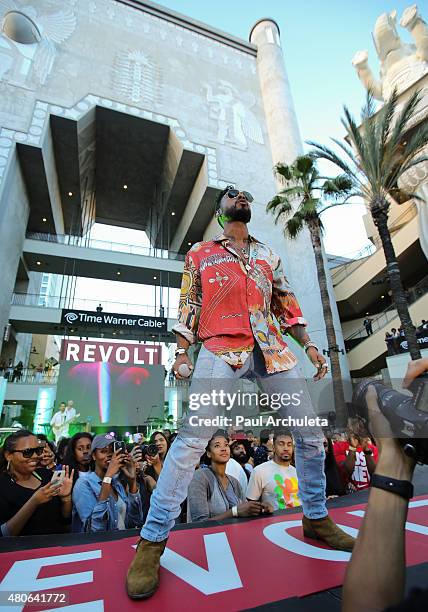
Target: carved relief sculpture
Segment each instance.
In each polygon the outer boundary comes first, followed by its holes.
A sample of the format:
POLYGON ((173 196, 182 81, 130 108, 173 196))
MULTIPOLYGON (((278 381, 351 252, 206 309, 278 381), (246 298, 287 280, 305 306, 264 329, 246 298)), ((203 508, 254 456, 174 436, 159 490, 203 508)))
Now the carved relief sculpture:
POLYGON ((255 105, 255 100, 252 94, 242 94, 230 83, 223 80, 219 80, 214 94, 212 86, 204 83, 203 87, 209 107, 209 116, 217 122, 217 133, 214 140, 221 144, 228 144, 234 147, 246 150, 248 146, 248 139, 256 143, 260 144, 264 143, 262 131, 259 123, 253 112, 250 109, 255 105))
POLYGON ((32 6, 25 5, 21 6, 13 0, 0 0, 0 16, 1 22, 0 45, 0 80, 9 84, 34 89, 45 84, 52 70, 57 51, 56 46, 68 39, 74 31, 76 26, 76 18, 74 12, 68 8, 45 14, 40 13, 32 6))

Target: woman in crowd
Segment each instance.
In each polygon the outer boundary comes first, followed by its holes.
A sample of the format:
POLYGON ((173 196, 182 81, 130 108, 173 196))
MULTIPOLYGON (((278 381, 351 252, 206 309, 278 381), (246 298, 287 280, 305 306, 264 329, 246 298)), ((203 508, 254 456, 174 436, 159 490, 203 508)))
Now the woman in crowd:
POLYGON ((72 509, 71 494, 73 472, 66 468, 64 472, 65 476, 61 483, 52 483, 52 471, 38 466, 44 450, 44 446, 32 432, 25 430, 20 430, 7 437, 2 448, 0 460, 0 523, 3 536, 32 535, 62 533, 67 531, 72 509))
POLYGON ((56 459, 56 451, 55 444, 51 441, 45 441, 43 448, 43 452, 40 458, 40 466, 49 470, 52 472, 55 471, 56 465, 57 464, 56 459))
POLYGON ((324 437, 325 459, 324 470, 326 478, 326 493, 327 499, 345 495, 346 492, 341 473, 334 454, 333 444, 332 439, 328 437, 324 437))
POLYGON ((155 444, 158 449, 158 454, 155 456, 146 455, 147 466, 145 469, 145 474, 157 481, 161 472, 165 458, 170 446, 168 439, 162 431, 154 431, 150 438, 150 444, 155 444))
POLYGON ((59 442, 58 441, 56 456, 58 465, 59 464, 63 464, 64 462, 64 455, 70 440, 69 438, 61 438, 59 442))
POLYGON ((187 502, 188 506, 188 522, 193 522, 205 520, 221 520, 226 518, 256 516, 267 510, 264 503, 245 500, 240 484, 234 477, 226 475, 226 465, 230 458, 230 448, 228 438, 222 433, 217 432, 209 442, 201 462, 208 464, 208 469, 197 469, 189 486, 187 502))
POLYGON ((128 454, 120 451, 113 452, 114 437, 109 434, 96 435, 91 444, 92 458, 94 462, 94 472, 89 472, 83 477, 78 478, 73 490, 73 530, 90 532, 122 530, 141 526, 143 521, 142 505, 136 477, 136 469, 135 464, 128 454), (121 472, 126 480, 126 486, 123 485, 119 476, 121 472))
POLYGON ((89 433, 85 432, 80 432, 71 437, 65 450, 64 455, 63 463, 75 469, 75 482, 80 474, 93 471, 94 467, 91 451, 91 445, 94 437, 89 433))

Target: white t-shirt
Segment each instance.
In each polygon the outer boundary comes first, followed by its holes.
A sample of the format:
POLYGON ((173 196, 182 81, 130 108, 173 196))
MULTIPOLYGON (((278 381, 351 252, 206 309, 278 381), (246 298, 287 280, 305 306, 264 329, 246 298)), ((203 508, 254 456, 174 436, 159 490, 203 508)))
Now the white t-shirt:
POLYGON ((242 466, 234 459, 230 458, 226 465, 226 471, 225 469, 226 474, 236 478, 240 484, 244 497, 246 497, 246 493, 248 482, 246 474, 242 466))
POLYGON ((302 505, 298 496, 298 486, 297 473, 295 467, 291 466, 282 466, 271 460, 270 460, 255 467, 250 477, 246 493, 247 499, 256 501, 260 500, 272 505, 275 510, 284 509, 302 505))

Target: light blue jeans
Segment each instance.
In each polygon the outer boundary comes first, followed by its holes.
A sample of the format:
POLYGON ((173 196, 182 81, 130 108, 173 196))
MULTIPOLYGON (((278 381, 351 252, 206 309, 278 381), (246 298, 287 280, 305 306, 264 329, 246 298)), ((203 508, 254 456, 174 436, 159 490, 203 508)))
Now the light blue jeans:
MULTIPOLYGON (((155 489, 151 497, 150 508, 145 524, 140 533, 144 539, 155 542, 166 539, 180 513, 180 505, 186 498, 189 484, 193 476, 195 467, 204 451, 209 440, 220 427, 208 424, 197 426, 190 424, 194 416, 210 420, 216 415, 231 414, 222 407, 211 405, 202 405, 195 411, 189 411, 167 455, 155 489)), ((238 380, 244 378, 256 380, 265 394, 287 394, 291 396, 296 392, 299 396, 299 403, 291 402, 286 406, 282 405, 278 412, 278 418, 287 417, 300 420, 305 415, 309 418, 315 417, 306 382, 298 366, 290 370, 271 374, 267 373, 262 353, 257 344, 242 368, 235 369, 202 346, 195 367, 189 394, 208 394, 214 391, 235 392, 238 380)), ((323 433, 320 427, 296 427, 289 425, 295 440, 295 455, 299 492, 305 516, 311 519, 317 519, 327 516, 325 488, 323 433)))

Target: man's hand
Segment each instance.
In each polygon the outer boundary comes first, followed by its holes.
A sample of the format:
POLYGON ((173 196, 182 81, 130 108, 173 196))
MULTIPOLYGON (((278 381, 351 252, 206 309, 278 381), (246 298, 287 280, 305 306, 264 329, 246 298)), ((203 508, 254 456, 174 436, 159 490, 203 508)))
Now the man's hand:
POLYGON ((328 367, 325 358, 318 352, 316 348, 311 346, 307 350, 307 355, 310 360, 313 364, 317 370, 313 378, 316 381, 321 380, 325 376, 328 371, 328 367))
POLYGON ((398 441, 394 436, 388 421, 378 407, 378 400, 376 390, 374 386, 370 385, 367 390, 366 395, 370 428, 375 438, 379 451, 379 458, 376 470, 379 474, 402 480, 411 480, 416 463, 415 460, 406 455, 398 441))
POLYGON ((409 386, 417 377, 426 372, 428 372, 428 358, 423 358, 412 361, 410 361, 408 365, 405 377, 402 384, 403 388, 408 388, 409 386))
POLYGON ((185 353, 177 355, 176 359, 172 367, 172 370, 174 374, 176 379, 185 379, 188 377, 181 376, 178 371, 180 365, 185 364, 188 366, 191 371, 193 370, 193 366, 191 361, 187 354, 185 353))

